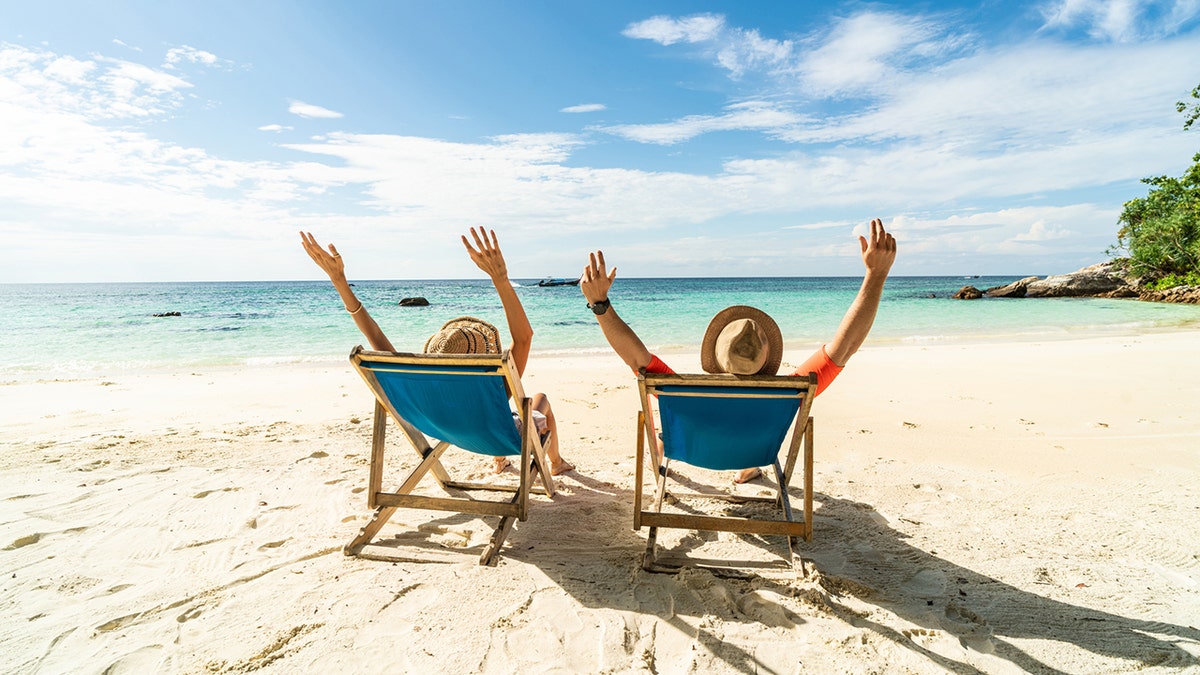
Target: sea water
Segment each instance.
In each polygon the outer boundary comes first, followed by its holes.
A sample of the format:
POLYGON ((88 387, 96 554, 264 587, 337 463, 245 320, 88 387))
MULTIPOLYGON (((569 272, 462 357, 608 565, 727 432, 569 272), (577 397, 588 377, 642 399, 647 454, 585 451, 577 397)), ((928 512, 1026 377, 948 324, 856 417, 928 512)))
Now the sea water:
MULTIPOLYGON (((365 343, 328 281, 80 284, 0 284, 0 380, 86 377, 134 369, 174 369, 298 362, 335 362, 345 358, 353 346, 365 343), (176 311, 180 316, 153 316, 176 311)), ((952 341, 1037 340, 1138 331, 1200 328, 1200 307, 1108 299, 1011 299, 953 300, 950 296, 967 283, 983 289, 1020 279, 1013 277, 892 277, 888 281, 869 344, 932 343, 952 341)), ((652 350, 697 346, 711 316, 726 306, 743 303, 763 309, 778 321, 788 348, 812 348, 831 337, 859 287, 861 278, 684 278, 618 279, 610 294, 612 305, 652 350)), ((354 281, 355 291, 399 351, 420 351, 425 339, 449 319, 470 314, 495 324, 509 343, 503 309, 489 280, 354 281), (428 307, 401 307, 400 298, 426 297, 428 307)), ((512 281, 535 330, 534 354, 606 353, 606 341, 577 286, 539 287, 534 279, 512 281)))

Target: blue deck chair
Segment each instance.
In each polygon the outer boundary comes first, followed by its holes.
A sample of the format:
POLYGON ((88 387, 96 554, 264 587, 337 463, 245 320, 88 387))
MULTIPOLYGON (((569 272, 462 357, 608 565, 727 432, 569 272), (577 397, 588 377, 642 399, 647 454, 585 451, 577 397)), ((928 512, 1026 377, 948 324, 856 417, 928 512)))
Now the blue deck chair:
POLYGON ((501 355, 454 355, 412 354, 366 351, 361 346, 354 349, 349 359, 376 397, 367 506, 376 510, 372 518, 343 550, 348 555, 395 561, 403 558, 364 550, 397 508, 412 508, 498 516, 500 520, 479 564, 495 565, 498 553, 516 520, 526 520, 530 492, 555 495, 541 440, 532 419, 532 402, 525 396, 508 350, 501 355), (490 456, 520 455, 520 476, 518 486, 453 481, 439 459, 451 446, 490 456), (389 414, 422 459, 393 493, 382 490, 386 425, 389 414), (446 492, 478 490, 513 493, 507 502, 457 497, 436 497, 410 494, 429 473, 446 492), (522 425, 518 431, 508 402, 511 393, 522 425), (532 486, 540 475, 541 490, 532 486))
POLYGON ((812 540, 812 513, 813 421, 809 414, 817 377, 708 375, 648 374, 641 372, 638 377, 642 408, 638 415, 634 518, 634 528, 650 527, 642 568, 652 572, 676 572, 687 560, 670 563, 657 559, 656 544, 658 527, 742 533, 785 535, 788 541, 790 565, 794 567, 799 563, 792 545, 794 536, 812 540), (669 495, 678 500, 696 497, 738 502, 757 501, 774 502, 782 512, 782 519, 662 512, 672 461, 720 471, 766 466, 774 468, 777 490, 776 497, 754 497, 718 493, 688 493, 671 489, 669 495), (802 439, 804 447, 803 470, 803 517, 797 521, 792 511, 788 490, 802 439), (643 468, 655 467, 656 490, 652 507, 643 510, 643 468), (664 457, 657 458, 652 398, 657 398, 664 457), (784 447, 788 448, 782 466, 779 458, 784 447))

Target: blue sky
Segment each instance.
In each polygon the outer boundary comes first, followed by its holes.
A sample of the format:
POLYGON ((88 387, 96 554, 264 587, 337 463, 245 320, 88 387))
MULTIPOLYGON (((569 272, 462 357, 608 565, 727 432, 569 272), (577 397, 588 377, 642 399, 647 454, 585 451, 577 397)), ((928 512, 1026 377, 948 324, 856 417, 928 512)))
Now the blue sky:
POLYGON ((456 237, 474 224, 496 228, 514 278, 575 275, 596 247, 626 276, 856 275, 861 271, 854 236, 872 216, 890 224, 901 246, 896 274, 1052 274, 1105 260, 1122 203, 1146 193, 1141 177, 1182 173, 1200 142, 1173 107, 1200 82, 1200 0, 1044 0, 1040 2, 469 2, 6 3, 0 10, 0 227, 7 249, 0 282, 321 279, 299 245, 300 228, 340 246, 352 278, 478 278, 456 237))

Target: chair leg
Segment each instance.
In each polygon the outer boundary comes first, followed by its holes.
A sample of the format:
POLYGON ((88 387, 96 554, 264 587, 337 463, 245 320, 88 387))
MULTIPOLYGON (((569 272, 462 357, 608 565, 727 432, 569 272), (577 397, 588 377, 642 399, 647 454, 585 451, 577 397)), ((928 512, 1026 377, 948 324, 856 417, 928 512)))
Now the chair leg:
POLYGON ((365 545, 369 543, 395 512, 397 508, 385 506, 377 508, 372 517, 355 538, 344 547, 343 551, 346 556, 355 556, 365 545))
MULTIPOLYGON (((482 553, 479 561, 479 565, 495 566, 497 562, 499 553, 518 518, 510 516, 502 516, 487 546, 482 553)), ((522 493, 515 493, 509 503, 518 503, 522 498, 522 493)))
POLYGON ((488 545, 482 553, 479 562, 480 565, 495 566, 498 560, 498 554, 513 526, 515 522, 514 517, 507 516, 501 518, 499 523, 488 545))
POLYGON ((655 571, 656 563, 656 543, 657 527, 650 527, 649 530, 645 552, 643 553, 642 565, 643 570, 650 572, 655 571))

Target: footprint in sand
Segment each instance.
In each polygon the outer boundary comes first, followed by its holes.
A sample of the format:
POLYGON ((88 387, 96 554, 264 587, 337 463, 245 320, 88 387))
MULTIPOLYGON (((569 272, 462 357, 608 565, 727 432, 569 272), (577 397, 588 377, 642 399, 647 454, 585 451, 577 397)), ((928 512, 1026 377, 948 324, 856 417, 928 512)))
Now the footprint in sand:
POLYGON ((944 573, 939 570, 931 569, 926 569, 919 572, 901 586, 905 592, 911 595, 924 598, 939 597, 945 594, 946 586, 946 578, 944 573))
POLYGON ((193 495, 193 499, 201 499, 206 497, 213 493, 220 492, 240 491, 241 487, 228 487, 224 488, 203 491, 193 495))
POLYGON ((738 611, 768 627, 792 628, 796 626, 795 616, 784 607, 784 598, 780 594, 761 589, 743 595, 737 602, 738 611))
POLYGON ((15 539, 11 544, 2 550, 14 550, 37 543, 47 534, 45 533, 36 533, 15 539))

